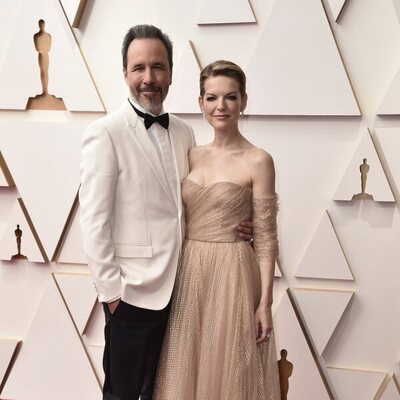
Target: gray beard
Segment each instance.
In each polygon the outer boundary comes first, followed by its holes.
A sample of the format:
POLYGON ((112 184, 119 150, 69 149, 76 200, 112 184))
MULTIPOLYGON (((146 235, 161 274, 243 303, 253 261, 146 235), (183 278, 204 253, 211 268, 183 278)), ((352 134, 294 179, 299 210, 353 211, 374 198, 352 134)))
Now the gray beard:
POLYGON ((168 90, 165 94, 161 93, 162 100, 161 102, 157 100, 158 101, 148 99, 144 96, 140 99, 139 99, 131 92, 132 97, 140 106, 144 108, 146 112, 156 115, 158 115, 161 111, 163 107, 163 102, 166 97, 168 93, 168 90), (145 97, 145 99, 143 102, 143 97, 145 97))

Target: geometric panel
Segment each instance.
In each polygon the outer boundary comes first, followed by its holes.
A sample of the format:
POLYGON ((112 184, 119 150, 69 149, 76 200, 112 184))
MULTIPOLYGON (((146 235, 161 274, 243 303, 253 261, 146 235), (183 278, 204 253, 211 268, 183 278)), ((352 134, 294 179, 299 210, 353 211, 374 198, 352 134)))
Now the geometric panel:
POLYGON ((394 380, 393 376, 389 381, 383 392, 382 396, 378 399, 381 400, 400 400, 400 393, 399 389, 394 380))
POLYGON ((97 294, 93 286, 93 282, 90 275, 58 273, 54 273, 53 275, 72 318, 78 331, 81 335, 83 334, 87 323, 92 312, 97 299, 97 294))
POLYGON ((92 400, 100 398, 101 391, 85 350, 72 322, 53 277, 49 277, 47 284, 33 321, 15 364, 7 381, 2 395, 6 398, 22 400, 65 400, 78 399, 92 400))
POLYGON ((337 22, 343 10, 343 8, 347 0, 328 0, 334 19, 337 22))
POLYGON ((5 382, 6 374, 8 374, 12 365, 16 358, 18 349, 22 343, 22 342, 18 340, 6 339, 0 339, 0 394, 5 382))
POLYGON ((10 173, 3 156, 1 152, 0 153, 0 187, 6 187, 15 186, 15 184, 10 173))
POLYGON ((256 45, 247 67, 249 102, 246 109, 246 114, 270 115, 360 115, 360 111, 349 81, 321 1, 311 0, 280 0, 274 2, 274 7, 256 45))
POLYGON ((338 399, 342 400, 369 399, 374 399, 379 389, 387 375, 385 372, 368 371, 351 369, 338 368, 328 367, 327 369, 329 377, 338 399))
POLYGON ((216 24, 239 23, 255 23, 256 21, 254 14, 248 0, 237 0, 233 1, 229 0, 220 0, 216 1, 212 0, 204 0, 204 2, 196 24, 216 24))
POLYGON ((169 112, 178 113, 183 113, 200 114, 200 108, 198 103, 199 89, 199 75, 201 68, 200 63, 197 57, 193 43, 189 41, 185 48, 179 64, 178 64, 174 74, 174 83, 171 87, 169 95, 166 102, 165 107, 169 112))
POLYGON ((392 182, 396 185, 397 193, 400 194, 400 156, 399 158, 400 150, 400 127, 393 127, 391 128, 375 128, 376 135, 379 141, 379 143, 383 151, 384 159, 386 160, 392 176, 392 182))
POLYGON ((385 202, 394 202, 395 200, 386 177, 372 140, 368 130, 361 137, 357 148, 332 199, 342 201, 348 201, 362 199, 366 199, 385 202))
POLYGON ((101 385, 102 387, 102 382, 104 382, 103 358, 104 348, 103 346, 102 346, 86 345, 86 349, 88 353, 95 373, 97 377, 97 379, 101 385))
POLYGON ((312 350, 307 343, 294 308, 294 304, 289 298, 290 292, 288 288, 288 293, 284 295, 277 308, 273 316, 274 328, 277 348, 278 358, 283 358, 282 350, 286 350, 287 354, 286 359, 293 365, 293 369, 289 378, 289 384, 288 399, 324 400, 332 398, 329 388, 324 377, 320 366, 316 364, 312 350))
POLYGON ((354 280, 345 256, 327 211, 323 215, 319 225, 310 243, 307 248, 295 275, 296 277, 328 279, 354 280))
POLYGON ((46 253, 49 259, 52 259, 76 196, 80 181, 79 173, 80 155, 80 145, 82 134, 88 123, 52 123, 22 122, 4 122, 0 124, 0 140, 2 144, 2 152, 26 207, 46 253))
POLYGON ((5 175, 3 172, 2 168, 0 168, 0 187, 7 187, 11 186, 9 185, 5 175))
POLYGON ((377 111, 377 115, 395 115, 400 114, 400 68, 396 74, 387 91, 377 111))
POLYGON ((47 101, 63 103, 63 107, 70 111, 81 111, 104 112, 104 107, 83 58, 79 47, 72 32, 59 1, 47 0, 38 0, 23 2, 12 39, 0 71, 0 109, 26 109, 29 98, 38 105, 30 108, 48 109, 46 105, 37 104, 44 98, 35 96, 44 93, 46 85, 48 90, 47 101), (41 51, 43 61, 39 67, 38 51, 41 51), (42 36, 46 40, 44 48, 39 41, 42 36), (40 29, 42 33, 34 41, 33 37, 40 29), (39 29, 38 24, 39 19, 44 21, 39 29), (43 75, 43 81, 41 79, 41 70, 43 75))
POLYGON ((80 226, 79 217, 80 211, 79 204, 77 204, 72 213, 69 225, 67 228, 63 241, 62 245, 57 256, 56 257, 55 261, 59 263, 78 264, 87 264, 87 258, 84 252, 82 243, 82 235, 80 226))
POLYGON ((278 260, 275 260, 275 268, 274 277, 282 277, 282 274, 279 263, 278 264, 278 260))
POLYGON ((26 259, 32 262, 48 262, 48 259, 33 227, 29 215, 27 215, 21 199, 18 199, 15 203, 8 220, 3 236, 0 241, 0 259, 3 260, 26 259))
POLYGON ((84 11, 86 4, 87 0, 61 0, 61 4, 71 26, 75 28, 79 28, 80 21, 84 11))
POLYGON ((105 343, 104 338, 104 325, 105 321, 103 307, 101 303, 97 302, 94 307, 93 311, 89 319, 82 338, 86 346, 97 346, 104 347, 105 343))
POLYGON ((336 291, 332 290, 300 289, 294 289, 293 291, 300 310, 312 339, 319 354, 322 354, 337 325, 350 301, 354 292, 336 291))

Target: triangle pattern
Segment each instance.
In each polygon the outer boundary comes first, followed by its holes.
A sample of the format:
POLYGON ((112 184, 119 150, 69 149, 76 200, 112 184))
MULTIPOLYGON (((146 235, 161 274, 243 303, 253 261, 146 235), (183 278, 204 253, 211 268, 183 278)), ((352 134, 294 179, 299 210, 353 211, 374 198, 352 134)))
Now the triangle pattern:
POLYGON ((82 17, 84 10, 86 6, 87 0, 60 0, 61 3, 65 13, 71 26, 75 28, 79 28, 80 21, 82 17))
POLYGON ((80 264, 87 264, 87 258, 84 252, 83 247, 83 243, 82 236, 79 219, 79 205, 77 205, 73 211, 69 225, 67 228, 60 251, 57 257, 57 263, 80 264))
POLYGON ((257 22, 248 0, 236 0, 232 2, 231 0, 221 0, 217 1, 211 0, 204 0, 201 11, 196 22, 200 25, 206 24, 253 23, 257 22))
POLYGON ((378 115, 396 115, 400 114, 400 68, 399 68, 388 89, 384 96, 382 101, 379 106, 377 112, 378 115))
POLYGON ((280 302, 274 315, 274 328, 278 354, 278 358, 282 357, 279 354, 284 348, 287 352, 287 360, 293 364, 293 370, 289 380, 289 385, 288 398, 304 399, 311 400, 326 400, 331 399, 329 388, 321 371, 321 367, 317 365, 311 349, 308 344, 301 327, 294 308, 294 304, 290 298, 290 292, 289 289, 280 302))
POLYGON ((96 346, 88 345, 86 347, 88 353, 91 360, 92 365, 98 380, 100 383, 104 382, 105 377, 103 367, 103 357, 104 347, 100 346, 96 346))
POLYGON ((294 289, 293 292, 311 337, 319 354, 322 355, 324 350, 333 334, 353 295, 354 292, 320 290, 294 289))
POLYGON ((68 111, 81 111, 104 112, 104 107, 98 93, 59 1, 47 0, 38 0, 34 2, 25 2, 21 8, 12 41, 5 56, 3 65, 0 70, 0 109, 15 109, 22 110, 26 109, 28 100, 42 93, 42 86, 40 78, 40 70, 38 62, 38 53, 35 48, 33 37, 39 30, 38 21, 42 18, 45 22, 45 32, 51 35, 51 44, 49 52, 48 81, 48 93, 62 99, 65 107, 68 111))
POLYGON ((375 128, 376 135, 382 148, 384 153, 384 157, 386 160, 393 178, 392 181, 396 187, 397 192, 400 196, 400 161, 399 157, 400 151, 400 128, 396 127, 389 128, 375 128))
POLYGON ((17 229, 21 229, 21 247, 20 254, 26 257, 26 259, 32 262, 48 262, 47 257, 35 232, 30 220, 25 211, 26 211, 22 201, 19 198, 15 203, 10 215, 7 226, 4 231, 3 236, 0 242, 0 260, 25 259, 21 257, 17 257, 18 253, 17 238, 17 229))
POLYGON ((87 124, 79 123, 43 123, 5 122, 0 125, 0 137, 3 153, 14 179, 20 194, 23 199, 33 223, 49 259, 52 259, 66 222, 75 199, 80 182, 79 172, 80 158, 80 146, 81 136, 87 124), (7 132, 13 131, 12 138, 7 132))
POLYGON ((383 392, 383 393, 379 399, 380 400, 400 400, 400 392, 398 387, 395 382, 393 376, 389 381, 383 392))
POLYGON ((24 400, 70 400, 76 398, 77 392, 82 399, 93 399, 100 398, 101 394, 100 388, 82 343, 76 331, 52 276, 48 281, 38 308, 19 355, 5 386, 2 395, 6 398, 24 400), (55 316, 57 323, 49 325, 49 321, 54 320, 55 316))
POLYGON ((395 200, 391 190, 368 130, 362 134, 357 148, 332 199, 337 200, 348 201, 352 200, 353 196, 362 192, 361 183, 361 173, 360 168, 365 158, 370 170, 366 175, 366 183, 365 192, 373 196, 373 201, 394 202, 395 200))
POLYGON ((93 286, 91 275, 76 274, 56 273, 55 272, 54 277, 60 291, 76 327, 80 335, 83 334, 89 319, 97 300, 97 294, 93 286))
POLYGON ((18 340, 8 339, 0 339, 0 394, 2 388, 5 384, 6 376, 16 356, 17 350, 21 343, 22 342, 18 340))
POLYGON ((8 187, 15 186, 15 184, 10 173, 3 156, 1 152, 0 153, 0 187, 8 187))
POLYGON ((336 393, 338 399, 343 400, 366 399, 374 399, 387 374, 383 372, 369 371, 339 368, 333 368, 329 367, 327 369, 330 380, 336 393))
POLYGON ((313 0, 280 0, 275 2, 274 7, 259 38, 246 70, 248 81, 249 101, 246 110, 246 114, 265 115, 360 115, 360 111, 349 81, 321 2, 313 0))
POLYGON ((337 21, 338 21, 344 6, 347 0, 328 0, 333 16, 336 22, 337 21))
POLYGON ((84 342, 88 346, 97 346, 104 347, 105 343, 104 338, 104 313, 102 304, 98 301, 95 305, 91 315, 86 326, 85 331, 82 337, 84 342))
POLYGON ((199 76, 201 68, 193 43, 189 41, 185 48, 179 64, 177 66, 173 79, 173 84, 170 88, 170 93, 166 101, 166 109, 171 112, 176 113, 186 113, 199 114, 200 110, 198 102, 199 92, 199 76))
POLYGON ((309 278, 329 279, 348 280, 354 280, 345 256, 339 242, 331 221, 327 212, 325 212, 315 233, 313 238, 308 246, 296 272, 296 277, 309 278))
POLYGON ((2 169, 1 167, 0 170, 0 187, 8 187, 10 186, 8 182, 2 169))
POLYGON ((278 260, 276 260, 275 263, 275 269, 274 276, 279 278, 282 277, 282 274, 280 266, 278 260))

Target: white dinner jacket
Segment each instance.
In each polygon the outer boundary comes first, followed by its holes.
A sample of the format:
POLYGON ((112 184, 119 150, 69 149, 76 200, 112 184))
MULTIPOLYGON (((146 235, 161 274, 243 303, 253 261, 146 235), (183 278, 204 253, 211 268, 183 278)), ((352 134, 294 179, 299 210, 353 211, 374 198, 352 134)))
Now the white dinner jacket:
POLYGON ((159 155, 142 122, 126 99, 119 110, 92 123, 85 131, 82 144, 81 183, 79 194, 81 213, 80 217, 84 249, 98 294, 99 301, 105 302, 121 297, 123 301, 139 307, 156 310, 164 308, 169 302, 173 287, 184 234, 184 215, 181 199, 181 181, 189 172, 188 160, 187 156, 189 149, 195 145, 194 135, 189 125, 175 116, 170 115, 169 133, 171 140, 177 179, 177 201, 175 201, 168 184, 159 155))

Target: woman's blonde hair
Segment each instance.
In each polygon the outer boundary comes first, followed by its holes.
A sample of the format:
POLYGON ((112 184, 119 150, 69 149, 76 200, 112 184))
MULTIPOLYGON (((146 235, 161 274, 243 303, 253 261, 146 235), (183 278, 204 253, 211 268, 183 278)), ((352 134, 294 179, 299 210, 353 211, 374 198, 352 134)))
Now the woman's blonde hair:
POLYGON ((222 60, 218 60, 214 62, 209 64, 201 71, 200 76, 200 96, 203 96, 205 92, 204 85, 206 80, 211 77, 222 76, 232 78, 238 82, 239 86, 239 91, 242 97, 246 94, 246 77, 242 69, 236 64, 230 61, 222 60))

